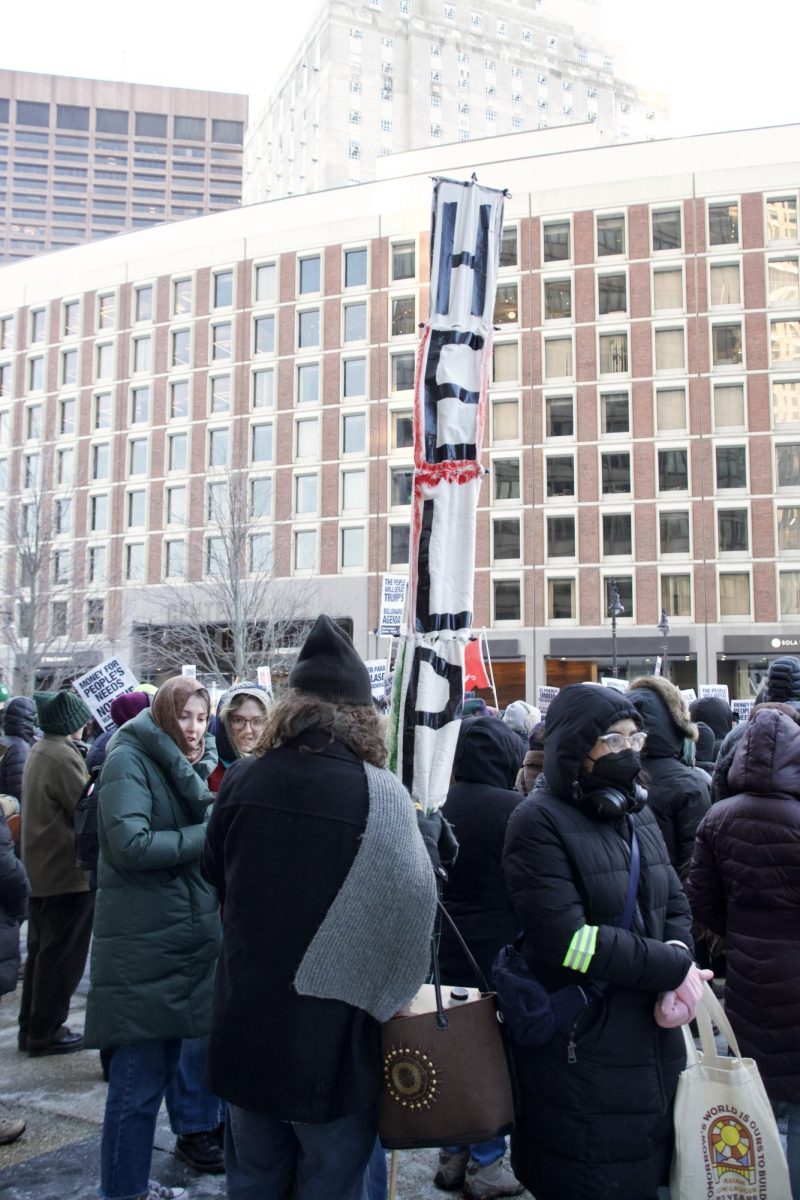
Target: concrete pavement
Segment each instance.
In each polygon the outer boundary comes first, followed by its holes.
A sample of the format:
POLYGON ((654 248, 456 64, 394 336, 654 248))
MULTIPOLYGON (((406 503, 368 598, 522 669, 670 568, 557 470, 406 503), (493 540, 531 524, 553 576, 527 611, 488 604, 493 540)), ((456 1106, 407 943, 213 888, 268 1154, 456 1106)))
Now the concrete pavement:
MULTIPOLYGON (((85 1051, 62 1056, 31 1058, 17 1050, 17 1015, 21 988, 0 1001, 0 1097, 9 1107, 8 1115, 25 1117, 28 1129, 16 1143, 0 1147, 0 1199, 5 1200, 96 1200, 99 1175, 99 1147, 106 1092, 97 1051, 85 1051)), ((226 1195, 224 1176, 199 1175, 172 1156, 173 1137, 163 1107, 156 1135, 151 1176, 166 1184, 187 1187, 187 1200, 205 1200, 226 1195)), ((437 1155, 435 1150, 399 1152, 397 1200, 441 1200, 443 1194, 432 1185, 437 1155)), ((73 1000, 69 1023, 73 1031, 83 1029, 87 984, 85 978, 73 1000)))

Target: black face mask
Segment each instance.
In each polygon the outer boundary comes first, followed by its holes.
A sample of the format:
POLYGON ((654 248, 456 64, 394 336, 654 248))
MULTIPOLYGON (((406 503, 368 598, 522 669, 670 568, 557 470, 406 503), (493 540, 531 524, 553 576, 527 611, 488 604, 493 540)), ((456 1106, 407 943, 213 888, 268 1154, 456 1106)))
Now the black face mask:
POLYGON ((625 791, 630 791, 637 776, 641 769, 641 758, 639 752, 629 749, 616 753, 610 753, 602 756, 595 761, 593 770, 588 777, 592 782, 592 789, 604 787, 618 788, 625 791))

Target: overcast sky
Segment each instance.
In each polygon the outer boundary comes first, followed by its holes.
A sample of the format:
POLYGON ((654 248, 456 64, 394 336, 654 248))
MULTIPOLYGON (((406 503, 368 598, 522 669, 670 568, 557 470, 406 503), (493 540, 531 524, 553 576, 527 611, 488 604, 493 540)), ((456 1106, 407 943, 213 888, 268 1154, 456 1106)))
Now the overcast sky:
MULTIPOLYGON (((320 8, 320 0, 223 0, 137 0, 129 5, 97 0, 40 0, 31 10, 25 4, 3 4, 1 65, 5 68, 226 91, 248 91, 255 112, 260 109, 291 58, 311 17, 320 8)), ((625 45, 629 57, 631 82, 671 92, 674 134, 800 122, 798 59, 800 52, 800 3, 796 0, 775 0, 761 5, 744 0, 601 0, 608 37, 625 45)))

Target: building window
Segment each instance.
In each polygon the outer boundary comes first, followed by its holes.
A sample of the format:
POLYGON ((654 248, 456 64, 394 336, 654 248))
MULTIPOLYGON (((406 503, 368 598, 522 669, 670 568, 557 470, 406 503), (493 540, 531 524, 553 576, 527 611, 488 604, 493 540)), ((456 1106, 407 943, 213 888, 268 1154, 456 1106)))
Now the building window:
POLYGON ((630 432, 629 396, 626 392, 602 393, 600 398, 601 414, 601 430, 603 434, 621 434, 630 432))
POLYGON ((294 512, 298 515, 306 515, 318 513, 318 477, 316 473, 295 475, 295 497, 294 512))
POLYGON ((413 469, 406 467, 392 468, 390 479, 390 503, 392 507, 408 506, 411 502, 413 487, 413 469))
POLYGON ((209 408, 211 413, 225 413, 230 411, 231 405, 231 376, 226 374, 210 377, 209 382, 209 408))
POLYGON ((106 581, 106 548, 103 546, 92 546, 88 548, 87 563, 87 574, 89 583, 101 583, 106 581))
POLYGON ((739 207, 737 202, 723 203, 709 204, 708 211, 709 233, 709 242, 710 246, 736 244, 739 240, 739 207))
POLYGON ((678 574, 674 575, 662 575, 661 580, 661 605, 670 617, 691 617, 691 577, 687 574, 678 574))
POLYGON ((562 261, 571 259, 571 230, 569 220, 543 222, 543 257, 545 262, 562 261))
POLYGON ((274 368, 267 368, 253 371, 252 376, 252 407, 257 408, 274 408, 274 368))
POLYGON ((683 291, 683 272, 681 267, 670 267, 653 269, 653 312, 682 310, 684 306, 683 291))
POLYGON ((797 196, 769 198, 766 203, 766 234, 768 242, 785 241, 796 241, 798 232, 797 211, 797 196))
POLYGON ((185 542, 181 539, 166 541, 165 546, 165 574, 167 578, 185 578, 186 567, 185 542))
POLYGON ((790 303, 796 305, 800 299, 800 276, 797 257, 788 257, 768 260, 768 304, 775 305, 790 303))
POLYGON ((209 467, 223 467, 228 464, 229 456, 229 433, 228 429, 214 429, 209 432, 209 467))
POLYGON ((71 498, 60 498, 55 501, 54 508, 54 533, 57 535, 64 535, 72 532, 72 502, 71 498))
POLYGON ((598 339, 599 349, 599 374, 618 374, 625 373, 629 370, 628 357, 628 333, 616 333, 614 334, 600 334, 598 339))
POLYGON ((296 530, 294 536, 294 570, 311 572, 316 569, 317 539, 316 530, 296 530))
POLYGON ((343 512, 364 511, 367 506, 367 474, 365 470, 347 470, 342 472, 341 483, 341 508, 343 512))
POLYGON ((188 463, 188 435, 184 433, 173 434, 168 437, 168 471, 186 471, 188 463))
POLYGON ((617 575, 606 577, 603 581, 603 595, 604 611, 607 615, 611 602, 611 587, 612 579, 615 581, 623 609, 623 617, 633 617, 633 581, 632 576, 617 575))
POLYGON ((603 495, 626 494, 632 490, 631 475, 630 454, 626 452, 603 452, 601 456, 601 489, 603 495))
POLYGON ((79 335, 80 315, 80 303, 78 300, 65 302, 62 311, 62 337, 67 338, 79 335))
POLYGON ((253 425, 251 431, 251 462, 258 463, 271 462, 273 458, 273 427, 271 423, 253 425))
POLYGON ((321 282, 321 259, 320 255, 316 255, 299 259, 298 276, 298 294, 315 294, 320 292, 321 282))
POLYGON ((688 511, 661 511, 659 517, 660 555, 688 555, 690 551, 690 519, 688 511))
MULTIPOLYGON (((342 375, 342 392, 344 398, 362 397, 366 396, 366 358, 360 357, 358 358, 350 358, 343 360, 342 375)), ((394 356, 392 360, 393 390, 397 390, 396 381, 396 358, 406 356, 394 356)), ((412 384, 413 388, 413 354, 412 357, 412 384)))
POLYGON ((742 327, 740 322, 733 324, 717 324, 712 327, 712 364, 716 367, 740 366, 743 360, 742 345, 742 327))
POLYGON ((746 446, 716 446, 715 453, 717 490, 743 489, 747 488, 746 446))
POLYGON ((392 297, 391 302, 391 336, 406 336, 411 335, 415 332, 416 324, 415 299, 413 295, 402 297, 392 297))
POLYGON ((415 245, 413 241, 392 244, 392 282, 415 278, 415 245))
POLYGON ((68 449, 59 449, 56 454, 56 484, 63 486, 69 486, 73 483, 74 465, 74 451, 70 448, 68 449))
POLYGON ((344 304, 343 339, 345 343, 366 340, 367 334, 367 305, 365 301, 355 304, 344 304))
POLYGON ((775 446, 776 462, 777 486, 796 488, 800 486, 800 442, 795 443, 781 443, 775 446))
POLYGON ((514 323, 519 321, 518 296, 518 285, 514 283, 500 283, 497 288, 493 319, 495 325, 514 323))
POLYGON ((255 267, 254 299, 256 303, 265 303, 274 302, 277 297, 277 267, 275 263, 260 264, 255 267))
POLYGON ((295 432, 295 459, 319 458, 319 421, 315 418, 308 418, 296 421, 295 432))
POLYGON ((44 359, 41 357, 34 357, 29 360, 28 365, 28 388, 29 392, 37 392, 42 390, 44 385, 44 359))
POLYGON ((745 427, 744 384, 719 384, 713 386, 713 401, 714 425, 716 429, 745 427))
POLYGON ((366 450, 366 417, 364 413, 344 414, 342 420, 342 455, 363 455, 366 450))
POLYGON ((546 477, 546 494, 548 498, 574 496, 575 492, 575 470, 574 457, 570 456, 555 456, 547 457, 545 461, 546 477))
POLYGON ((624 215, 597 216, 597 256, 625 255, 625 219, 624 215))
POLYGON ((689 486, 688 473, 688 452, 686 448, 658 449, 658 490, 663 493, 673 491, 687 491, 689 486))
POLYGON ((516 398, 493 398, 491 408, 492 432, 492 441, 496 443, 506 441, 519 441, 520 434, 519 427, 519 402, 516 398))
POLYGON ((571 515, 553 515, 546 518, 547 540, 547 559, 562 558, 574 558, 576 553, 575 517, 571 515))
POLYGON ((15 346, 15 319, 12 315, 0 318, 0 351, 4 351, 13 350, 15 346))
POLYGON ((320 365, 316 362, 311 363, 300 363, 297 367, 297 403, 302 404, 318 404, 320 400, 320 365))
POLYGON ((52 637, 61 637, 66 636, 68 629, 68 606, 66 601, 55 601, 51 603, 51 614, 50 631, 52 637))
POLYGON ((320 343, 320 309, 312 309, 298 312, 297 316, 298 324, 298 348, 302 349, 307 348, 318 347, 320 343))
POLYGON ((681 250, 682 244, 681 219, 680 207, 660 210, 654 210, 651 215, 652 235, 652 252, 681 250))
POLYGON ((233 270, 218 272, 213 274, 213 305, 214 309, 229 307, 233 304, 233 270))
POLYGON ((800 361, 800 319, 770 321, 770 344, 771 360, 773 364, 800 361))
POLYGON ((399 354, 391 356, 392 366, 392 390, 396 392, 413 390, 414 384, 415 356, 413 352, 399 354))
POLYGON ((272 534, 270 530, 250 535, 248 540, 249 544, 249 573, 254 574, 267 574, 272 572, 273 563, 272 534))
POLYGON ((131 424, 137 424, 149 422, 150 412, 150 388, 147 386, 141 386, 132 389, 131 394, 131 424))
POLYGON ((492 379, 493 384, 516 381, 519 377, 518 358, 518 345, 516 341, 493 344, 492 379))
POLYGON ((391 413, 391 447, 393 451, 412 448, 414 444, 413 429, 413 419, 412 410, 396 410, 391 413))
POLYGON ((86 627, 87 635, 92 636, 102 635, 104 628, 104 600, 96 598, 91 598, 86 601, 86 627))
MULTIPOLYGON (((187 504, 187 489, 183 486, 166 488, 166 519, 168 525, 184 525, 186 520, 187 504)), ((211 519, 211 513, 208 518, 211 519)))
POLYGON ((58 431, 60 435, 74 434, 75 430, 76 402, 74 397, 69 397, 61 400, 59 404, 59 420, 58 431))
POLYGON ((574 404, 572 395, 564 396, 549 396, 545 398, 545 431, 547 437, 574 437, 574 404))
POLYGON ((42 404, 30 404, 25 411, 25 432, 26 440, 40 440, 42 433, 42 404))
POLYGON ((512 501, 520 501, 520 463, 518 458, 496 458, 491 461, 490 472, 492 487, 492 497, 495 502, 512 501))
POLYGON ((631 518, 630 513, 604 513, 602 519, 603 554, 605 557, 620 556, 630 556, 632 552, 632 541, 631 518))
POLYGON ((367 249, 363 247, 358 249, 346 250, 344 254, 344 282, 346 288, 366 286, 367 280, 367 249))
POLYGON ((570 378, 573 373, 573 353, 572 340, 569 336, 565 338, 545 338, 544 368, 545 379, 570 378))
POLYGON ((225 544, 223 537, 208 537, 205 543, 205 575, 212 577, 216 577, 225 574, 226 563, 225 544))
MULTIPOLYGON (((275 350, 275 316, 271 314, 267 316, 255 318, 253 322, 253 348, 255 354, 273 354, 275 350)), ((302 312, 300 318, 310 315, 302 312)), ((315 314, 318 319, 318 313, 315 309, 315 314)))
POLYGON ((509 268, 518 266, 518 230, 516 225, 504 225, 502 231, 499 264, 500 268, 509 268))
POLYGON ((778 547, 781 552, 800 552, 800 508, 792 506, 793 507, 778 507, 777 514, 778 547))
POLYGON ((574 620, 576 612, 575 598, 575 580, 569 576, 568 578, 551 578, 547 580, 547 588, 548 620, 574 620))
POLYGON ((405 566, 409 564, 410 542, 410 530, 408 525, 390 525, 389 530, 389 558, 391 566, 405 566))
POLYGON ((183 316, 191 313, 192 309, 192 280, 188 278, 173 280, 172 291, 172 314, 175 316, 183 316))
POLYGON ((603 275, 598 276, 598 315, 618 314, 627 312, 627 279, 624 273, 603 275))
POLYGON ((656 329, 654 334, 655 368, 656 372, 677 372, 682 373, 685 369, 685 338, 683 326, 679 327, 656 329))
MULTIPOLYGON (((152 339, 150 335, 132 338, 132 371, 135 374, 148 373, 152 370, 151 361, 152 339)), ((187 348, 185 360, 188 364, 188 345, 189 331, 182 331, 187 343, 187 348)), ((175 362, 175 339, 177 335, 173 333, 173 362, 175 362)))
POLYGON ((264 477, 251 480, 250 485, 249 513, 252 518, 266 518, 272 516, 273 500, 273 482, 271 477, 264 477))
POLYGON ((230 322, 222 322, 212 326, 212 361, 229 361, 232 356, 232 326, 230 322))
POLYGON ((98 329, 103 330, 113 329, 115 327, 116 313, 116 298, 114 293, 107 293, 98 296, 97 302, 98 306, 98 329))
POLYGON ((71 552, 67 549, 58 549, 53 552, 52 561, 52 580, 54 585, 64 585, 69 584, 71 576, 71 552))
POLYGON ((169 388, 169 419, 187 419, 189 411, 189 385, 187 380, 170 381, 169 388))
POLYGON ((800 615, 800 571, 779 571, 779 590, 780 612, 782 618, 800 615))
POLYGON ((559 280, 544 280, 544 307, 546 320, 569 319, 572 315, 572 289, 571 280, 567 278, 559 280))
POLYGON ((711 306, 739 305, 741 301, 740 274, 739 264, 718 264, 711 262, 709 269, 709 298, 711 306))
POLYGON ((146 508, 146 494, 144 490, 136 490, 128 493, 127 500, 127 527, 131 529, 136 529, 143 528, 145 524, 146 508))
POLYGON ((103 343, 96 346, 95 370, 95 375, 96 379, 110 379, 113 375, 113 343, 103 343))
POLYGON ((147 469, 147 451, 148 443, 147 438, 137 438, 131 440, 129 444, 129 474, 132 476, 145 474, 147 469))
POLYGON ((686 388, 656 388, 656 429, 660 433, 686 430, 686 388))
POLYGON ((750 578, 748 573, 739 573, 719 572, 720 617, 738 617, 749 616, 751 611, 750 596, 750 578))

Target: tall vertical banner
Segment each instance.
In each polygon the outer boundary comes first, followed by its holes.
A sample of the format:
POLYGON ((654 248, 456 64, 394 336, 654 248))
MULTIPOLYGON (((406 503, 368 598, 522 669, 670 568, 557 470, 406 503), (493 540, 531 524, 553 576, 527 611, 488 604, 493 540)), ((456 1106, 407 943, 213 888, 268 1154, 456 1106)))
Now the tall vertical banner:
POLYGON ((472 623, 477 504, 484 470, 480 463, 493 339, 493 322, 505 191, 439 178, 434 181, 431 236, 430 311, 417 356, 414 407, 414 475, 410 553, 409 619, 396 664, 392 714, 391 765, 423 811, 438 810, 446 798, 460 723, 460 708, 463 700, 465 651, 472 623))

